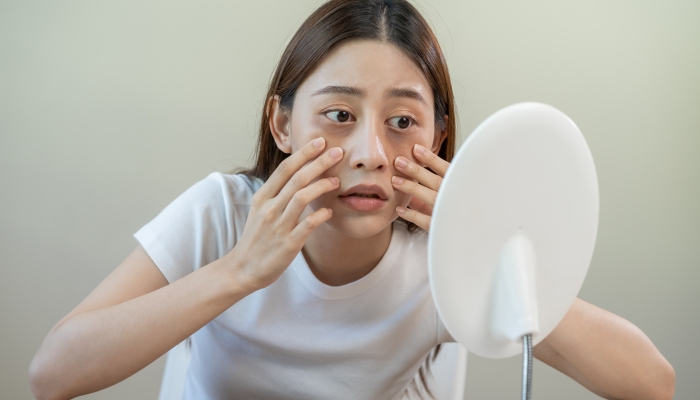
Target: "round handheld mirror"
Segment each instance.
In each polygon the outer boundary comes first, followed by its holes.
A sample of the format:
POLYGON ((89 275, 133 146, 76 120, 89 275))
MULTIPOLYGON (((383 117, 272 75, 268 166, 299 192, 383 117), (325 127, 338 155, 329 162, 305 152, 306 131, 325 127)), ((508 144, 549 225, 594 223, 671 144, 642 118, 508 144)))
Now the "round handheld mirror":
MULTIPOLYGON (((504 358, 528 351, 550 333, 565 315, 580 290, 593 254, 598 224, 599 206, 598 184, 593 158, 584 138, 574 122, 559 110, 541 103, 519 103, 498 111, 478 126, 461 147, 452 161, 438 193, 431 221, 429 240, 429 275, 434 301, 444 324, 454 339, 475 354, 490 358, 504 358)), ((531 368, 531 354, 524 355, 523 386, 531 368)))

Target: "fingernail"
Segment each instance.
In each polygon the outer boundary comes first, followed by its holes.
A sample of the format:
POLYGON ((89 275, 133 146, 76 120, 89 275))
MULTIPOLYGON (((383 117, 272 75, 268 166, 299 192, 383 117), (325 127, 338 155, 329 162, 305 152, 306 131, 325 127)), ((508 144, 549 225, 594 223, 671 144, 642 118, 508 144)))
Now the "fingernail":
POLYGON ((339 148, 333 148, 330 152, 330 156, 335 159, 337 159, 341 157, 342 155, 342 150, 339 148))
POLYGON ((313 146, 317 148, 321 148, 323 147, 324 139, 322 138, 317 138, 313 140, 313 146))
POLYGON ((402 178, 397 176, 393 176, 392 178, 392 182, 399 185, 404 183, 404 179, 402 178))
POLYGON ((408 164, 407 165, 407 160, 403 157, 398 157, 396 160, 396 166, 399 168, 405 168, 408 164))
POLYGON ((403 214, 407 211, 406 210, 404 207, 398 206, 396 208, 397 213, 399 214, 403 214))
POLYGON ((418 155, 424 155, 424 154, 426 150, 423 146, 416 144, 415 146, 415 150, 418 155))
POLYGON ((339 182, 339 178, 337 177, 330 177, 329 180, 335 185, 337 185, 339 182))

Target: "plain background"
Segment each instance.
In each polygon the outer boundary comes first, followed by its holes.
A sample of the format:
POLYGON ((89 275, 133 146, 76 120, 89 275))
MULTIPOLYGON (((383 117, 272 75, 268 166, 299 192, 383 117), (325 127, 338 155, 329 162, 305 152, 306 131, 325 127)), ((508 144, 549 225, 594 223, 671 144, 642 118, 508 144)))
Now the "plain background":
MULTIPOLYGON (((212 171, 227 171, 249 163, 267 82, 286 41, 320 1, 97 1, 46 2, 3 0, 0 8, 0 399, 32 399, 27 379, 28 364, 50 328, 80 301, 137 245, 131 235, 188 187, 212 171)), ((700 3, 694 0, 508 1, 421 0, 416 3, 433 25, 449 62, 458 107, 462 140, 492 112, 519 101, 544 101, 566 112, 580 127, 592 150, 600 181, 601 217, 595 256, 579 297, 627 318, 642 329, 676 368, 678 399, 696 398, 700 390, 700 294, 700 58, 700 3)), ((504 399, 519 396, 520 359, 488 360, 471 356, 468 370, 467 399, 504 399)), ((122 383, 86 398, 95 399, 148 399, 157 397, 163 365, 163 358, 122 383)), ((596 399, 565 376, 538 362, 535 366, 533 399, 596 399)))

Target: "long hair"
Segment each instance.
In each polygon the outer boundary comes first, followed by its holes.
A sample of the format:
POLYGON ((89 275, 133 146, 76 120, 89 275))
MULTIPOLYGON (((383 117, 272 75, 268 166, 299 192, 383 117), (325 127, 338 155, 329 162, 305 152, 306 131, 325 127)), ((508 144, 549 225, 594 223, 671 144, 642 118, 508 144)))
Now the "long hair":
POLYGON ((266 181, 288 155, 277 148, 271 132, 267 104, 272 97, 279 95, 281 108, 291 111, 297 89, 333 47, 342 42, 353 39, 373 40, 391 43, 401 49, 418 65, 432 88, 434 100, 435 123, 448 134, 437 155, 449 162, 454 155, 456 138, 456 118, 453 92, 446 61, 437 39, 428 24, 416 9, 405 0, 331 0, 321 6, 308 17, 294 35, 281 56, 269 85, 261 117, 253 167, 242 172, 266 181), (447 124, 443 118, 448 115, 447 124))
MULTIPOLYGON (((266 181, 288 155, 277 148, 271 132, 267 106, 271 98, 278 94, 280 107, 286 111, 291 111, 297 89, 333 47, 343 42, 355 39, 373 40, 393 44, 402 50, 421 70, 432 88, 434 103, 435 125, 447 133, 437 155, 449 162, 454 155, 456 138, 456 118, 453 93, 446 61, 437 39, 429 25, 416 9, 405 0, 330 0, 313 12, 303 23, 284 50, 270 82, 261 116, 253 168, 237 172, 266 181)), ((430 363, 434 360, 440 348, 439 344, 428 356, 418 372, 419 378, 428 394, 433 396, 427 384, 430 363)), ((417 390, 415 380, 412 387, 417 390)))

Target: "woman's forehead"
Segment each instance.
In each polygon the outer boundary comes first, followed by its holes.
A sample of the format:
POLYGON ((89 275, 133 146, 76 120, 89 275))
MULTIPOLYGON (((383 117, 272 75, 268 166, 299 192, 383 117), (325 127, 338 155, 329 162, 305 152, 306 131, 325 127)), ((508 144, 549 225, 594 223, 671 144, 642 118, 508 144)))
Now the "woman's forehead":
POLYGON ((379 96, 386 97, 410 97, 431 107, 432 101, 432 91, 427 80, 417 65, 400 49, 395 45, 384 42, 365 40, 356 40, 343 43, 331 51, 299 87, 298 94, 308 97, 335 93, 371 97, 379 96))

